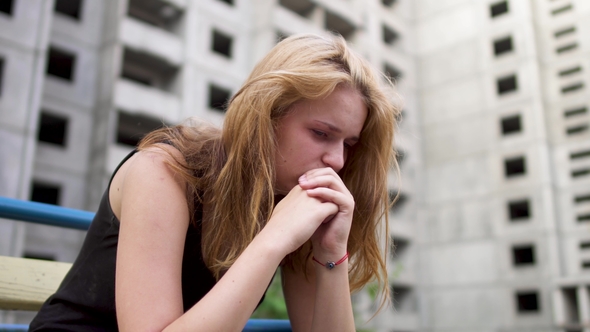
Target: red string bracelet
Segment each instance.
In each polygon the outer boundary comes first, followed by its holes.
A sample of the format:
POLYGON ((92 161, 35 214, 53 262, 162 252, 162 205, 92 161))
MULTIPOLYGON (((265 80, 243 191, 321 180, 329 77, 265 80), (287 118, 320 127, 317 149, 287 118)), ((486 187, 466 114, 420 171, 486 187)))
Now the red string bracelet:
POLYGON ((325 264, 316 259, 315 256, 312 257, 313 261, 314 261, 323 266, 324 266, 330 270, 334 268, 336 266, 342 263, 349 257, 349 253, 347 251, 346 253, 341 259, 336 262, 330 261, 326 262, 325 264))

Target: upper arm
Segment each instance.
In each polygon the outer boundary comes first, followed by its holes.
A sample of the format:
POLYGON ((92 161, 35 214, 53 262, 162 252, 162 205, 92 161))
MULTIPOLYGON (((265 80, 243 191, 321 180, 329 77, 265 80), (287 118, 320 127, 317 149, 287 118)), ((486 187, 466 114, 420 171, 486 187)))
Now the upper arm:
MULTIPOLYGON (((117 317, 120 330, 143 331, 141 330, 160 331, 183 314, 181 277, 183 250, 189 219, 189 214, 184 183, 174 173, 166 163, 175 161, 165 153, 146 150, 136 154, 126 169, 120 190, 120 229, 117 253, 115 290, 117 317)), ((181 154, 176 150, 172 150, 176 155, 181 154)))
POLYGON ((315 293, 315 272, 308 261, 307 272, 307 277, 303 271, 295 271, 288 267, 281 267, 283 286, 283 291, 293 332, 307 331, 311 331, 312 322, 314 313, 315 293))

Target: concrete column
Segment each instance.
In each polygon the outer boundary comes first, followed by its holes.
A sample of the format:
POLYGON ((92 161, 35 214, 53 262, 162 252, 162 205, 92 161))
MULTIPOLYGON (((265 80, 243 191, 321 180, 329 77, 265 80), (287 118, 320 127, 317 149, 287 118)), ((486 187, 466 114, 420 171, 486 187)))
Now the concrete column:
POLYGON ((553 296, 553 303, 554 319, 555 325, 559 326, 565 324, 566 321, 565 312, 564 296, 563 296, 561 288, 557 287, 559 288, 554 289, 552 296, 553 296))
POLYGON ((590 301, 588 289, 587 285, 581 285, 577 287, 578 311, 581 325, 584 327, 584 332, 590 332, 590 301))

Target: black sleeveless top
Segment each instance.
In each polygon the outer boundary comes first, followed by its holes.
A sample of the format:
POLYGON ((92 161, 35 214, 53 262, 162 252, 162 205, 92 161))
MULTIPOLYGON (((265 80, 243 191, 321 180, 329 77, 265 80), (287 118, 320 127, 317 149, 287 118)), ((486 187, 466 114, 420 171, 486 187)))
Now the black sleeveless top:
MULTIPOLYGON (((88 231, 80 252, 71 269, 67 274, 55 294, 48 298, 30 325, 30 331, 118 331, 115 307, 115 269, 119 227, 119 221, 112 211, 109 199, 110 183, 103 196, 96 214, 88 231)), ((195 208, 195 223, 190 224, 186 236, 182 266, 182 290, 183 304, 185 312, 201 299, 215 285, 216 280, 204 263, 201 251, 201 232, 202 206, 195 208)), ((117 167, 116 173, 120 166, 136 152, 132 151, 117 167)))

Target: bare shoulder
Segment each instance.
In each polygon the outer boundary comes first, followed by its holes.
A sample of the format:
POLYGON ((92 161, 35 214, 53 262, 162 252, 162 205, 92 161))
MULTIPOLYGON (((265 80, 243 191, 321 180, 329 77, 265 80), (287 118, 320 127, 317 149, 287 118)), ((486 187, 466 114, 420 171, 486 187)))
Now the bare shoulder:
POLYGON ((184 192, 184 183, 174 170, 174 166, 181 166, 184 162, 184 158, 181 152, 175 148, 167 144, 158 144, 137 152, 122 165, 113 177, 109 191, 109 197, 112 210, 119 220, 121 220, 121 208, 124 195, 137 195, 138 192, 158 192, 176 191, 180 190, 184 192))

